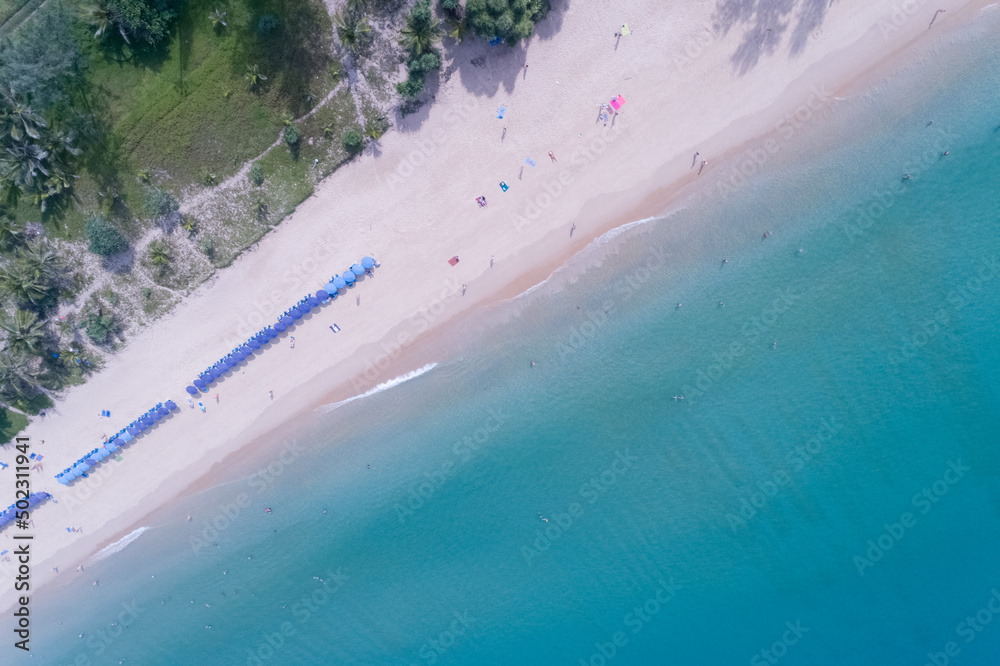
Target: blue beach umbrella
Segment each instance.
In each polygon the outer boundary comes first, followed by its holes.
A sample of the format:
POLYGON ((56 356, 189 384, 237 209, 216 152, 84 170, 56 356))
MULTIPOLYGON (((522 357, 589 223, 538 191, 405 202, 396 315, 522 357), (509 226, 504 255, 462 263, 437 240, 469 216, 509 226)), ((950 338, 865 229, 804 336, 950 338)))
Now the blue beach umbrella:
POLYGON ((230 368, 230 364, 227 360, 223 359, 219 361, 217 367, 221 370, 221 374, 227 372, 230 368))
POLYGON ((310 304, 306 301, 295 306, 302 314, 306 314, 310 312, 312 308, 310 304))
POLYGON ((355 275, 359 277, 365 274, 365 269, 359 264, 355 264, 351 266, 351 270, 355 275))
POLYGON ((278 322, 283 324, 287 327, 293 324, 295 320, 291 316, 287 315, 283 315, 278 322))
POLYGON ((328 290, 324 289, 319 289, 316 293, 314 297, 320 303, 324 302, 329 299, 329 295, 328 290))
POLYGON ((117 451, 120 447, 119 440, 113 440, 107 444, 108 451, 113 452, 117 451))
POLYGON ((223 370, 220 367, 216 366, 212 368, 211 369, 211 373, 214 378, 218 378, 219 377, 223 374, 223 370))
POLYGON ((167 400, 164 404, 165 407, 169 410, 174 410, 178 409, 178 407, 176 403, 171 400, 167 400))
MULTIPOLYGON (((318 296, 310 296, 307 300, 307 304, 310 308, 314 308, 320 306, 320 300, 318 296)), ((325 296, 325 292, 324 293, 325 296)))
POLYGON ((277 322, 274 327, 274 330, 280 333, 280 332, 284 332, 286 329, 286 325, 281 322, 277 322))
POLYGON ((362 267, 366 269, 370 269, 374 267, 374 259, 367 256, 362 259, 361 263, 362 267))
POLYGON ((253 350, 251 349, 253 348, 248 345, 250 344, 244 344, 240 349, 240 350, 244 355, 244 357, 251 355, 253 350))
POLYGON ((356 277, 354 273, 349 269, 343 274, 342 278, 348 285, 352 284, 356 281, 356 277))
POLYGON ((342 289, 347 287, 347 282, 345 278, 338 276, 332 282, 337 290, 342 289))
POLYGON ((157 422, 163 418, 157 411, 152 411, 142 418, 149 418, 153 423, 157 422))
POLYGON ((132 437, 138 436, 141 431, 135 424, 129 426, 126 430, 126 434, 128 434, 132 437))
POLYGON ((166 416, 170 414, 170 410, 164 406, 160 406, 162 407, 157 408, 157 412, 156 412, 161 418, 166 416))
POLYGON ((251 340, 247 343, 248 347, 252 350, 256 350, 260 349, 262 345, 261 344, 258 340, 254 339, 252 340, 251 340))
POLYGON ((198 389, 205 388, 205 381, 200 378, 196 378, 198 379, 193 380, 192 384, 198 389))
POLYGON ((134 437, 132 433, 128 431, 121 435, 121 440, 126 443, 132 441, 134 437))
POLYGON ((143 415, 139 420, 140 424, 144 424, 148 427, 154 425, 155 421, 151 416, 147 415, 143 415))
POLYGON ((70 480, 66 477, 62 476, 57 478, 58 483, 59 483, 63 485, 68 485, 70 480))
POLYGON ((191 395, 197 395, 198 393, 198 389, 197 387, 188 385, 185 390, 191 395))
POLYGON ((148 428, 147 424, 140 420, 135 427, 141 432, 143 432, 148 428))
MULTIPOLYGON (((337 293, 338 288, 332 280, 324 286, 324 291, 329 295, 337 293)), ((346 282, 345 285, 346 287, 346 282)))
POLYGON ((293 307, 289 312, 289 314, 292 318, 296 320, 301 318, 302 316, 302 312, 297 308, 293 307))

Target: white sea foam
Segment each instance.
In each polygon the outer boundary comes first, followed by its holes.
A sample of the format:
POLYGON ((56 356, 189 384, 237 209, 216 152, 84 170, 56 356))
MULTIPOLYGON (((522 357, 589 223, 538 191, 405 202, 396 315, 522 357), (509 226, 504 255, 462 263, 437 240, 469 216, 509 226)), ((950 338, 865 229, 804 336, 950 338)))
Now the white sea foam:
MULTIPOLYGON (((609 242, 632 228, 649 223, 662 218, 662 215, 657 217, 648 217, 621 225, 610 230, 596 238, 578 253, 573 256, 580 256, 596 248, 609 242)), ((512 301, 520 299, 527 296, 547 284, 551 279, 570 267, 570 261, 558 267, 555 271, 543 280, 530 287, 512 298, 512 301)))
POLYGON ((362 399, 389 389, 420 376, 437 367, 438 363, 430 363, 422 367, 408 373, 379 384, 366 392, 335 403, 321 406, 319 409, 325 413, 328 413, 340 407, 356 400, 362 399))
POLYGON ((113 543, 107 546, 96 554, 90 559, 90 563, 95 563, 121 551, 127 546, 134 541, 144 532, 150 528, 147 526, 143 526, 135 530, 113 543))

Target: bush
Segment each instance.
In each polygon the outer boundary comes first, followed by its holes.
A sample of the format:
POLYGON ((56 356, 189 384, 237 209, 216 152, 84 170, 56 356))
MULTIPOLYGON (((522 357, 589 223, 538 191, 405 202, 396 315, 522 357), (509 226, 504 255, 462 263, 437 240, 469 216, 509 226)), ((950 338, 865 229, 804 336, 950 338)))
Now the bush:
POLYGON ((545 18, 550 8, 549 0, 468 0, 465 10, 472 30, 479 36, 486 39, 500 37, 507 45, 512 45, 531 36, 535 23, 545 18))
POLYGON ((114 317, 100 313, 91 312, 87 316, 85 323, 85 329, 88 336, 91 340, 97 344, 106 344, 110 335, 113 333, 116 327, 114 317))
POLYGON ((99 215, 94 215, 85 222, 85 233, 90 243, 89 250, 101 256, 111 256, 123 252, 128 249, 128 243, 124 236, 113 227, 106 219, 99 215))
POLYGON ((295 124, 290 124, 285 127, 284 136, 285 141, 289 147, 294 147, 299 143, 300 139, 299 130, 295 124))
POLYGON ((265 14, 258 20, 257 29, 258 33, 262 36, 268 36, 277 28, 278 22, 278 18, 272 14, 265 14))
POLYGON ((214 258, 214 250, 215 252, 214 244, 212 240, 208 238, 204 238, 201 242, 201 248, 204 253, 210 260, 214 258))
POLYGON ((262 185, 264 178, 263 170, 259 162, 253 162, 249 170, 248 177, 251 183, 256 186, 262 185))
POLYGON ((144 208, 147 213, 152 216, 162 216, 167 215, 172 212, 178 210, 179 204, 172 194, 158 187, 151 187, 147 189, 144 202, 144 208))
POLYGON ((424 77, 420 76, 414 77, 412 76, 404 81, 397 84, 397 92, 403 97, 409 99, 413 99, 419 96, 424 91, 424 77))
POLYGON ((143 298, 147 299, 151 298, 152 294, 152 289, 148 287, 144 287, 141 289, 141 293, 143 297, 143 298))
POLYGON ((361 131, 355 128, 353 128, 344 133, 343 140, 343 147, 351 156, 361 152, 364 146, 364 137, 361 131))
POLYGON ((440 4, 443 11, 453 15, 457 15, 459 11, 460 7, 460 0, 441 0, 440 4))

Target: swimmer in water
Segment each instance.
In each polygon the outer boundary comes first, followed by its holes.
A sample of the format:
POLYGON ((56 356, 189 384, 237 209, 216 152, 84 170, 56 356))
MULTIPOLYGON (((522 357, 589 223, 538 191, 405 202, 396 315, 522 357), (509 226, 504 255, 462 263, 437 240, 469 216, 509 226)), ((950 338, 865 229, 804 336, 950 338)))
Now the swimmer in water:
POLYGON ((271 513, 271 509, 268 507, 269 508, 265 508, 265 512, 267 513, 271 513))
POLYGON ((535 362, 533 361, 531 361, 530 364, 531 367, 534 367, 535 366, 535 362))

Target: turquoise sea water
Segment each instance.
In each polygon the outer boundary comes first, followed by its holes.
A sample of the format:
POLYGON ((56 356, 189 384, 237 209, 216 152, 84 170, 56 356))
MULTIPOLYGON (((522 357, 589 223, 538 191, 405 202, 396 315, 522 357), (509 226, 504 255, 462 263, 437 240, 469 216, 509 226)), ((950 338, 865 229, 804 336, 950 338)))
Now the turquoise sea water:
POLYGON ((75 584, 39 595, 35 603, 35 655, 55 664, 549 664, 1000 664, 1000 455, 997 423, 1000 416, 1000 57, 989 41, 971 41, 936 56, 863 98, 843 101, 828 118, 784 144, 775 161, 726 193, 716 189, 663 219, 640 225, 588 251, 549 284, 489 314, 472 341, 419 377, 303 423, 253 467, 232 471, 232 481, 161 510, 131 545, 93 566, 75 584))

